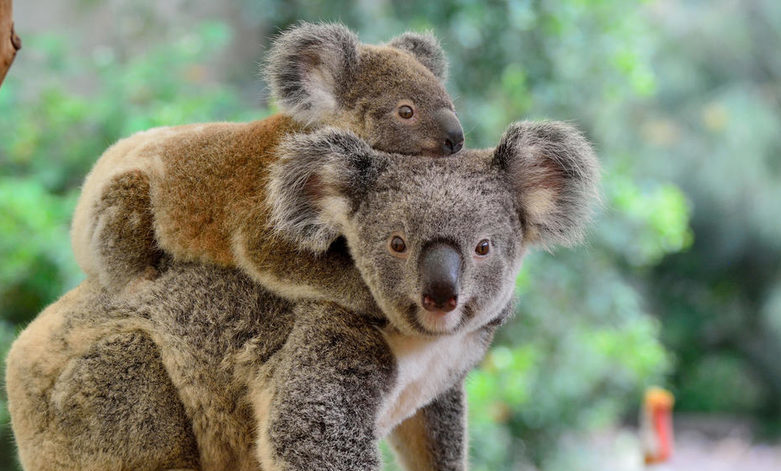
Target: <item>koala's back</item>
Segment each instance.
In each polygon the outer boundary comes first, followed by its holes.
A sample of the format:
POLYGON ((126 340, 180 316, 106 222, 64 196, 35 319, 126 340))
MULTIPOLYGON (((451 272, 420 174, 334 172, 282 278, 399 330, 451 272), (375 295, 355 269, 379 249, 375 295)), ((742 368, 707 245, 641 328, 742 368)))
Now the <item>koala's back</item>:
POLYGON ((120 322, 105 316, 106 296, 95 283, 85 282, 45 310, 25 329, 14 343, 7 358, 6 383, 12 423, 22 465, 27 470, 70 470, 131 469, 154 471, 157 463, 172 468, 196 468, 198 464, 197 445, 188 417, 160 360, 159 350, 137 322, 128 318, 120 322), (146 400, 122 400, 141 396, 146 400))
MULTIPOLYGON (((231 250, 231 233, 249 218, 263 217, 263 187, 268 166, 275 158, 274 150, 282 136, 300 129, 291 119, 283 115, 276 115, 264 120, 247 123, 210 123, 158 128, 138 133, 115 144, 102 155, 85 181, 73 220, 72 241, 77 261, 87 274, 96 274, 102 261, 97 259, 101 246, 116 242, 99 240, 102 234, 126 233, 126 239, 140 238, 122 225, 135 220, 139 227, 152 222, 155 231, 149 237, 159 247, 181 260, 199 260, 228 265, 235 263, 231 250), (102 208, 109 208, 107 216, 99 214, 102 208), (105 225, 117 225, 107 231, 105 225)), ((126 250, 145 251, 140 247, 129 246, 126 250)), ((109 247, 105 252, 110 254, 115 247, 109 247)), ((254 221, 263 226, 266 221, 254 221)))
POLYGON ((167 269, 153 285, 130 296, 119 297, 108 292, 94 280, 88 280, 48 308, 19 336, 8 355, 7 384, 13 426, 25 470, 107 469, 258 469, 254 454, 254 418, 246 387, 262 365, 283 345, 294 322, 289 303, 268 293, 237 270, 182 264, 167 269))
POLYGON ((124 303, 120 303, 115 315, 150 319, 150 333, 160 350, 162 361, 191 422, 191 427, 199 445, 200 469, 224 469, 253 470, 259 468, 255 456, 255 416, 248 391, 259 371, 285 343, 294 325, 293 309, 290 303, 271 294, 238 270, 218 268, 214 266, 177 263, 165 270, 149 289, 136 293, 124 303))

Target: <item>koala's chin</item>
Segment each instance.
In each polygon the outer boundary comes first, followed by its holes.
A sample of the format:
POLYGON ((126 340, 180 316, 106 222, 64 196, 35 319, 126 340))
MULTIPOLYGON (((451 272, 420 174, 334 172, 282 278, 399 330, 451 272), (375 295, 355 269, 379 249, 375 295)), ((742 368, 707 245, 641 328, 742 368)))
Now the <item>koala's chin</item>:
POLYGON ((482 322, 475 317, 488 317, 486 316, 475 316, 478 312, 475 300, 471 299, 460 303, 452 310, 448 312, 440 310, 427 310, 419 303, 410 301, 406 307, 399 306, 395 309, 383 309, 387 313, 391 324, 400 332, 411 335, 437 336, 444 335, 449 335, 479 327, 482 322))
POLYGON ((414 322, 414 326, 428 334, 438 335, 451 334, 459 330, 463 325, 466 317, 464 314, 465 305, 459 305, 453 310, 449 312, 439 311, 428 311, 420 306, 419 304, 415 304, 413 313, 410 320, 414 322))

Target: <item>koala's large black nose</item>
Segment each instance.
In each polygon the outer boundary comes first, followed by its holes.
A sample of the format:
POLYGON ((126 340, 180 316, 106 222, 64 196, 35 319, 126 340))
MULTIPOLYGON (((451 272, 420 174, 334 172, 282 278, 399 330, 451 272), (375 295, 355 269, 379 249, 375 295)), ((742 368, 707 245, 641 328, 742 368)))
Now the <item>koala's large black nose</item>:
POLYGON ((449 312, 455 309, 457 305, 460 278, 462 267, 462 261, 460 253, 452 246, 445 242, 438 242, 424 248, 421 260, 422 299, 420 304, 428 311, 434 311, 449 312))
POLYGON ((444 153, 447 155, 453 154, 457 152, 462 149, 464 141, 464 137, 462 132, 458 132, 457 134, 455 133, 446 138, 443 148, 444 153))
POLYGON ((464 137, 463 130, 459 121, 454 112, 448 109, 442 109, 436 114, 436 119, 443 133, 444 137, 441 147, 441 151, 443 155, 450 155, 457 152, 462 149, 464 142, 464 137))

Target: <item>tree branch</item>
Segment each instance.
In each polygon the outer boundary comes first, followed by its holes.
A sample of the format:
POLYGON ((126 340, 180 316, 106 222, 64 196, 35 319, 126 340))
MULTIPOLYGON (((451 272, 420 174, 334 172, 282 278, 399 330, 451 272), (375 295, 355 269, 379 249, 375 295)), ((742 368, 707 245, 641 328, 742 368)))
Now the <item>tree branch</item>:
POLYGON ((0 0, 0 87, 14 59, 18 50, 21 49, 21 40, 15 32, 12 17, 12 0, 0 0))

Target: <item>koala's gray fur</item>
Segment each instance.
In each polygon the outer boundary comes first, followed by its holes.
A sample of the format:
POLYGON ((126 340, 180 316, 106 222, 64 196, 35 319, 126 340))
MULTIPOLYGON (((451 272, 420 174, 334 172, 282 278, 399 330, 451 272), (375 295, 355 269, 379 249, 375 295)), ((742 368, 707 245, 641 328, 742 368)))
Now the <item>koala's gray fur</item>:
POLYGON ((580 241, 584 235, 583 230, 592 206, 582 203, 598 199, 597 185, 599 174, 596 170, 595 159, 580 159, 573 156, 588 155, 591 151, 589 144, 578 131, 561 123, 539 122, 509 128, 505 133, 497 150, 497 164, 511 174, 525 176, 517 181, 522 186, 519 193, 528 195, 518 202, 524 213, 524 221, 534 240, 551 245, 572 245, 580 241), (505 158, 512 155, 506 148, 528 148, 528 159, 505 158), (557 189, 554 206, 549 207, 546 202, 539 200, 551 196, 545 193, 553 188, 557 189))
MULTIPOLYGON (((46 310, 20 335, 8 357, 7 383, 14 431, 24 470, 112 470, 157 471, 165 469, 242 470, 380 469, 375 418, 382 395, 391 389, 396 371, 391 351, 373 321, 333 305, 308 303, 293 306, 273 296, 238 271, 207 266, 174 265, 144 290, 120 301, 90 279, 46 310)), ((422 464, 409 469, 464 469, 463 399, 457 378, 456 385, 413 415, 401 429, 390 434, 406 458, 422 464)), ((490 327, 483 335, 490 341, 490 327)))
POLYGON ((466 151, 458 159, 410 158, 374 151, 349 132, 331 129, 291 137, 274 173, 274 190, 282 203, 274 212, 286 236, 300 241, 335 231, 343 235, 362 276, 386 317, 376 318, 323 301, 293 302, 276 297, 236 270, 180 263, 161 264, 161 277, 119 297, 91 278, 43 312, 19 337, 8 354, 7 381, 10 412, 22 462, 26 470, 156 470, 176 468, 207 470, 380 470, 377 441, 386 435, 408 470, 464 470, 466 461, 463 378, 487 350, 496 328, 511 312, 511 295, 526 245, 549 243, 546 237, 569 241, 580 235, 597 179, 597 164, 591 149, 573 128, 558 123, 512 125, 496 150, 466 151), (444 243, 461 258, 458 307, 448 314, 427 312, 420 306, 420 261, 432 244, 444 243), (388 241, 394 234, 404 236, 408 247, 404 253, 390 253, 388 241), (478 257, 473 250, 479 239, 491 240, 491 252, 478 257), (298 219, 284 204, 305 208, 309 221, 298 219), (548 146, 528 136, 549 136, 548 146), (296 155, 315 159, 306 166, 296 155), (563 217, 566 204, 575 215, 563 217), (330 225, 324 232, 308 226, 330 225), (284 179, 303 183, 285 186, 284 179), (556 226, 556 234, 542 229, 556 226))
POLYGON ((327 199, 345 196, 351 201, 362 201, 372 186, 383 166, 385 161, 370 162, 377 155, 366 142, 351 134, 341 133, 334 129, 327 129, 323 132, 284 141, 280 146, 284 162, 271 168, 268 189, 267 203, 271 210, 270 226, 297 246, 320 252, 325 252, 342 232, 336 221, 331 221, 335 217, 322 207, 335 201, 327 199))

